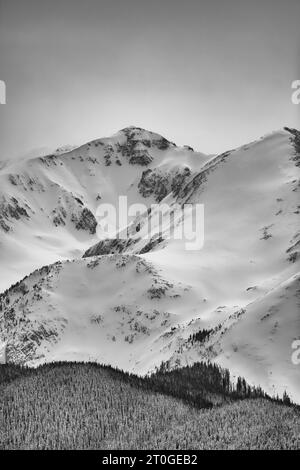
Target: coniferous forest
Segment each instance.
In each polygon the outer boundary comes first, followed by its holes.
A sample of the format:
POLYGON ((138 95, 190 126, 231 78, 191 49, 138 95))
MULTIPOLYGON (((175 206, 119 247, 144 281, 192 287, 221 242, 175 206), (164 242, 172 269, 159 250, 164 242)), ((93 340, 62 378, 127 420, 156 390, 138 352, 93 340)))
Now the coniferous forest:
POLYGON ((108 367, 90 363, 56 363, 41 366, 35 369, 8 364, 0 366, 0 410, 1 416, 0 439, 0 449, 184 449, 300 449, 300 408, 291 403, 287 395, 281 400, 269 397, 261 389, 250 387, 241 377, 234 386, 227 371, 215 365, 199 363, 189 367, 168 371, 165 364, 153 375, 143 378, 108 367))

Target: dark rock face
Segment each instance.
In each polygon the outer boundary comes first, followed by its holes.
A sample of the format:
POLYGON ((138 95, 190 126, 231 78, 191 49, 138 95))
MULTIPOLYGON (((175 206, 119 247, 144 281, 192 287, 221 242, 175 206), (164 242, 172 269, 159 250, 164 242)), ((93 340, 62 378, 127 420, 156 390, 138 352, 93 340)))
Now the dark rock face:
POLYGON ((155 235, 146 243, 142 249, 138 250, 135 246, 141 239, 139 238, 135 239, 130 237, 126 239, 108 239, 101 241, 87 250, 82 257, 84 258, 103 255, 114 254, 132 253, 133 252, 137 254, 144 254, 149 252, 153 250, 164 242, 162 236, 155 235))
POLYGON ((53 222, 56 227, 61 226, 65 226, 65 220, 67 216, 66 210, 62 207, 58 207, 52 211, 53 215, 53 222))
POLYGON ((118 152, 120 152, 122 156, 127 158, 130 164, 136 164, 140 165, 145 166, 151 163, 153 160, 147 149, 151 146, 150 142, 151 141, 147 142, 131 139, 129 136, 125 144, 118 144, 117 147, 118 152))
POLYGON ((140 250, 138 254, 144 254, 154 250, 155 248, 156 247, 160 245, 165 240, 161 237, 163 236, 155 236, 157 237, 152 237, 150 241, 140 250))
POLYGON ((12 173, 8 175, 8 180, 12 186, 20 186, 25 191, 35 191, 40 193, 45 192, 45 188, 43 184, 38 179, 25 174, 14 174, 12 173))
POLYGON ((288 255, 288 256, 287 260, 292 263, 295 263, 300 257, 300 233, 297 233, 294 237, 292 241, 292 245, 288 248, 286 252, 288 255))
POLYGON ((58 158, 55 154, 51 154, 43 157, 39 157, 39 161, 46 166, 50 167, 51 166, 57 166, 58 164, 58 158))
POLYGON ((194 152, 194 150, 191 146, 187 145, 184 145, 184 148, 187 150, 194 152))
POLYGON ((0 228, 5 232, 9 232, 11 230, 10 226, 6 223, 5 219, 1 216, 0 217, 0 228))
POLYGON ((167 196, 169 188, 169 184, 168 177, 154 170, 148 169, 143 172, 140 182, 138 184, 138 188, 141 195, 146 198, 154 194, 156 202, 160 202, 163 198, 167 196))
POLYGON ((127 138, 127 142, 129 146, 134 146, 138 143, 142 144, 143 146, 148 148, 152 147, 156 147, 160 150, 165 150, 171 147, 176 147, 175 143, 169 141, 163 137, 158 135, 151 132, 147 132, 143 129, 138 127, 129 127, 121 130, 127 138))
POLYGON ((186 183, 188 179, 191 175, 191 170, 187 167, 185 167, 183 171, 177 173, 174 177, 171 182, 171 189, 176 197, 179 193, 181 189, 186 183))
POLYGON ((160 173, 159 170, 154 170, 148 169, 143 172, 141 179, 138 185, 139 192, 144 198, 154 195, 157 203, 161 202, 171 191, 177 196, 183 186, 191 175, 191 170, 187 167, 183 168, 185 169, 179 170, 175 173, 169 172, 165 174, 160 173))
POLYGON ((101 241, 95 245, 90 248, 84 253, 83 258, 94 256, 121 253, 125 252, 130 246, 136 243, 136 240, 135 240, 128 238, 130 239, 109 239, 101 241))
POLYGON ((283 129, 287 131, 291 134, 291 141, 294 147, 295 151, 294 157, 292 158, 295 163, 296 166, 300 166, 300 131, 286 127, 283 129))
POLYGON ((155 146, 160 150, 167 150, 168 148, 176 146, 175 144, 170 142, 166 139, 164 138, 160 138, 162 139, 157 139, 153 141, 153 145, 155 146))
POLYGON ((94 215, 93 214, 89 209, 85 207, 81 212, 79 216, 80 217, 73 215, 72 220, 72 221, 77 224, 75 226, 77 230, 84 230, 88 231, 92 234, 96 233, 97 222, 94 215))
POLYGON ((72 194, 67 193, 60 197, 59 198, 56 207, 51 211, 51 216, 53 223, 56 227, 61 226, 65 226, 69 219, 74 224, 77 230, 85 230, 92 234, 96 233, 97 222, 92 212, 86 207, 81 199, 77 197, 72 194))
POLYGON ((133 150, 129 159, 129 163, 132 164, 137 164, 142 166, 146 166, 150 164, 153 160, 153 159, 147 150, 133 150))
POLYGON ((184 200, 189 203, 193 194, 195 190, 201 190, 201 186, 207 182, 208 175, 214 171, 219 165, 225 163, 229 156, 230 156, 232 152, 231 150, 221 154, 217 156, 212 160, 207 163, 200 172, 195 175, 188 183, 177 188, 176 193, 179 199, 184 200))
POLYGON ((30 218, 30 217, 25 207, 24 207, 18 202, 16 198, 12 197, 8 202, 5 198, 0 203, 0 228, 6 232, 11 230, 9 223, 12 219, 19 220, 23 217, 30 218))
POLYGON ((122 131, 126 138, 125 142, 117 143, 113 145, 107 143, 104 147, 105 153, 104 155, 105 165, 109 166, 115 162, 118 166, 123 166, 120 158, 125 157, 130 164, 135 165, 147 166, 154 160, 149 151, 151 148, 153 149, 165 150, 176 145, 166 139, 155 134, 149 133, 140 128, 129 127, 122 130, 122 131))
POLYGON ((126 137, 126 142, 122 144, 117 144, 117 151, 121 153, 122 156, 128 158, 129 164, 136 164, 144 166, 149 165, 153 160, 153 159, 149 152, 150 148, 162 150, 166 150, 171 147, 175 147, 175 144, 170 142, 166 139, 162 137, 159 137, 155 134, 150 133, 146 133, 143 129, 139 128, 130 127, 122 130, 126 137))
POLYGON ((59 262, 52 265, 46 266, 35 271, 31 276, 36 275, 37 281, 34 285, 30 285, 29 277, 28 276, 0 294, 0 323, 1 339, 7 344, 6 349, 6 358, 7 362, 14 362, 22 364, 33 359, 38 359, 44 356, 38 352, 39 346, 44 342, 51 344, 56 343, 62 330, 65 328, 66 320, 62 317, 56 317, 54 321, 52 319, 40 321, 40 320, 31 318, 31 310, 30 306, 36 301, 41 300, 44 294, 43 289, 45 285, 51 285, 52 276, 60 271, 62 264, 59 262))
POLYGON ((110 166, 112 164, 112 160, 114 152, 114 149, 112 145, 106 145, 104 148, 105 152, 104 157, 105 162, 105 166, 110 166))

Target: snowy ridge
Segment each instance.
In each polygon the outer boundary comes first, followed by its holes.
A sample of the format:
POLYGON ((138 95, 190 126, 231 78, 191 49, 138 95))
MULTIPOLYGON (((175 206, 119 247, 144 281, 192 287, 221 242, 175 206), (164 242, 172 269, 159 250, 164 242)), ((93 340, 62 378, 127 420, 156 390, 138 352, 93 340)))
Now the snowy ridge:
POLYGON ((7 360, 33 364, 55 360, 95 360, 144 374, 167 360, 172 367, 205 359, 216 361, 272 394, 286 391, 300 403, 300 369, 291 361, 293 340, 300 338, 299 297, 299 132, 290 128, 275 132, 249 144, 215 157, 206 157, 186 147, 179 148, 159 135, 130 126, 111 137, 97 140, 63 154, 34 159, 24 164, 7 166, 0 171, 3 206, 0 216, 9 229, 0 231, 0 249, 3 292, 0 298, 0 340, 7 343, 7 360), (127 195, 130 202, 143 202, 148 208, 153 202, 184 203, 199 202, 205 204, 205 245, 200 251, 186 251, 184 241, 168 239, 163 235, 146 241, 142 236, 145 219, 154 216, 149 211, 137 219, 130 229, 128 239, 97 242, 94 232, 93 218, 99 201, 115 203, 119 195, 127 195), (9 284, 34 270, 40 268, 9 289, 9 284), (10 268, 15 261, 15 272, 10 268))
POLYGON ((97 240, 95 232, 96 225, 95 212, 101 202, 116 204, 120 195, 127 195, 129 203, 142 201, 148 205, 158 199, 159 193, 165 194, 169 189, 169 181, 186 168, 191 174, 209 158, 185 148, 179 149, 160 135, 132 127, 123 130, 109 138, 99 139, 63 153, 59 151, 43 157, 35 157, 25 161, 11 163, 0 169, 0 253, 1 265, 5 275, 0 277, 0 291, 42 265, 79 256, 97 240), (149 181, 144 184, 143 174, 146 166, 155 176, 151 179, 157 181, 156 187, 149 191, 149 181))

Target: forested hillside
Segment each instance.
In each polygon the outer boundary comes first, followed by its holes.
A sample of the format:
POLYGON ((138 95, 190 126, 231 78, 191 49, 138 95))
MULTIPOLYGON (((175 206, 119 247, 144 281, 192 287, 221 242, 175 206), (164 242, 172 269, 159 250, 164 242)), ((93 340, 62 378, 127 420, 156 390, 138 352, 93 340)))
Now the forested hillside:
POLYGON ((0 449, 231 449, 300 448, 300 409, 290 404, 287 396, 282 400, 271 400, 262 390, 249 387, 243 379, 239 379, 236 386, 232 385, 228 371, 213 365, 198 363, 191 367, 169 371, 164 366, 150 377, 142 378, 110 368, 90 363, 59 363, 45 365, 35 369, 25 368, 8 364, 0 366, 0 410, 2 417, 0 432, 0 449))

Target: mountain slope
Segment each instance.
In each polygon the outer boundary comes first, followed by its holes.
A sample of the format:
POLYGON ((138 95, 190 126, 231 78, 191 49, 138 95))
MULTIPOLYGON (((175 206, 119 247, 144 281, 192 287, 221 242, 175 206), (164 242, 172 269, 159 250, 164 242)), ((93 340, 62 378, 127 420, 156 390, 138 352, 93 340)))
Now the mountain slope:
POLYGON ((2 340, 8 343, 7 350, 7 360, 19 363, 35 363, 56 360, 96 360, 130 370, 146 372, 150 366, 158 365, 164 359, 156 345, 158 338, 184 318, 186 305, 190 296, 189 287, 180 282, 174 283, 164 278, 152 264, 136 256, 118 256, 111 255, 89 259, 60 262, 38 270, 0 296, 0 328, 2 340), (152 360, 149 356, 152 350, 154 356, 152 360))
MULTIPOLYGON (((205 241, 202 250, 186 250, 186 240, 167 239, 164 233, 152 240, 143 238, 147 218, 153 217, 152 211, 141 215, 129 229, 129 238, 124 241, 109 240, 93 244, 93 235, 85 231, 81 241, 70 220, 66 224, 82 255, 89 242, 92 247, 84 253, 85 258, 55 264, 36 271, 1 296, 0 339, 7 343, 7 355, 11 360, 33 364, 55 360, 95 360, 141 373, 152 370, 163 361, 168 361, 171 367, 206 359, 214 360, 256 385, 262 384, 267 392, 283 394, 285 387, 294 400, 300 401, 300 369, 291 362, 293 340, 300 338, 299 310, 299 131, 287 129, 269 135, 248 145, 212 158, 205 157, 186 149, 178 149, 163 139, 152 135, 150 144, 142 130, 129 128, 112 138, 116 149, 109 154, 110 161, 118 155, 122 156, 122 166, 110 164, 106 167, 107 154, 102 152, 103 161, 96 165, 96 176, 88 181, 85 203, 91 212, 95 210, 96 187, 90 181, 103 181, 102 201, 115 203, 119 195, 127 194, 130 202, 144 202, 148 207, 154 202, 168 203, 171 211, 174 204, 203 203, 205 212, 205 241)), ((71 176, 67 176, 64 165, 72 165, 74 156, 76 165, 71 177, 81 182, 88 160, 78 169, 79 149, 67 154, 43 163, 64 189, 71 176)), ((72 193, 79 195, 72 185, 72 193)))
POLYGON ((27 158, 23 161, 6 164, 0 171, 0 262, 5 275, 0 277, 0 292, 35 269, 57 261, 80 256, 96 239, 96 210, 100 203, 110 203, 116 205, 119 195, 128 196, 128 204, 141 201, 148 206, 152 202, 159 200, 168 193, 174 179, 179 178, 181 182, 194 174, 208 158, 187 148, 179 148, 161 136, 135 127, 129 127, 108 138, 99 139, 67 152, 62 149, 53 154, 44 157, 27 158))

